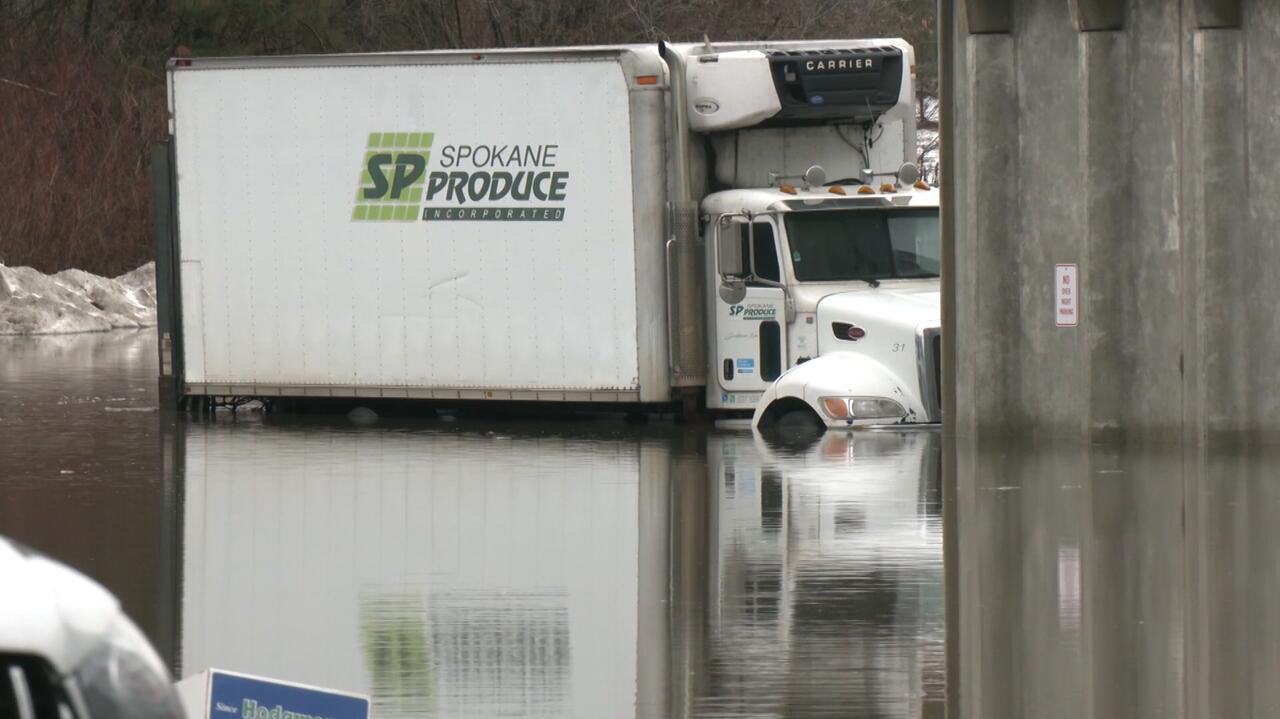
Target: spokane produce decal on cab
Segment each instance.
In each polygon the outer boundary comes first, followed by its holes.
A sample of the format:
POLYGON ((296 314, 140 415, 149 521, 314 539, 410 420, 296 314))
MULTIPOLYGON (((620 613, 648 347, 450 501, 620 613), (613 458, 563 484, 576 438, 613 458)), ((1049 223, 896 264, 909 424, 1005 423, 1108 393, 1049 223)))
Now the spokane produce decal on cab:
POLYGON ((435 144, 434 132, 375 132, 368 134, 352 217, 353 221, 562 221, 570 173, 558 167, 558 144, 435 144))

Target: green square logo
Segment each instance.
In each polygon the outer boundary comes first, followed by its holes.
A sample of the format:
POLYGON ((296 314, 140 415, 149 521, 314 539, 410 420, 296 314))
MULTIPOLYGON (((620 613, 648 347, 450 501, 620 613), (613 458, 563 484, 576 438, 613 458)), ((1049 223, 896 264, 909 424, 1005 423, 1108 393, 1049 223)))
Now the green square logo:
POLYGON ((371 131, 364 138, 361 156, 363 165, 359 170, 357 192, 351 217, 353 221, 402 221, 416 219, 426 178, 433 133, 421 131, 371 131))

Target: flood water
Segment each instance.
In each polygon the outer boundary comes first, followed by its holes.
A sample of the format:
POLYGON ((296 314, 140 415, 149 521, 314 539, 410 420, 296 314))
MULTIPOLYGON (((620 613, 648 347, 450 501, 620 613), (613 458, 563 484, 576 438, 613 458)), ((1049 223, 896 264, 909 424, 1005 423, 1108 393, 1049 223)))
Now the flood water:
POLYGON ((370 694, 378 717, 941 717, 945 671, 939 435, 935 432, 832 434, 803 451, 772 447, 749 432, 606 419, 490 420, 444 417, 354 427, 343 417, 175 419, 156 411, 153 332, 0 340, 0 532, 70 563, 111 588, 182 676, 213 666, 370 694))

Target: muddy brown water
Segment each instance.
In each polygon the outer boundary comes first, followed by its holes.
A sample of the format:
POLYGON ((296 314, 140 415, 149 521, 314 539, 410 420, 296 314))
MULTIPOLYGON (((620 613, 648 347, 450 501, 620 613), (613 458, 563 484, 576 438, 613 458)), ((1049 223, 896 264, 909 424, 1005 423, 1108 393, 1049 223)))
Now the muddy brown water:
POLYGON ((181 675, 218 667, 371 694, 377 717, 672 717, 821 716, 912 717, 941 715, 944 675, 944 615, 938 434, 930 431, 830 436, 804 450, 775 449, 750 433, 656 423, 638 426, 610 418, 546 420, 393 419, 355 428, 343 417, 177 419, 156 411, 154 336, 150 331, 0 340, 0 531, 83 570, 113 591, 181 675))

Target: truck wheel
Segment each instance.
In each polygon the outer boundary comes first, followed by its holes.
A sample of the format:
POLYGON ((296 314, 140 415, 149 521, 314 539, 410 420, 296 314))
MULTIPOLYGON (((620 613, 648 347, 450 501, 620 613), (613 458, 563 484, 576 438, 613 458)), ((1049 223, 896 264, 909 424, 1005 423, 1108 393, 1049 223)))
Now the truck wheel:
POLYGON ((824 428, 822 423, 812 410, 807 408, 801 409, 797 408, 788 410, 779 416, 773 427, 774 431, 780 434, 791 435, 809 433, 820 433, 824 428))
POLYGON ((783 410, 767 435, 774 444, 791 449, 802 450, 814 445, 822 436, 826 429, 824 425, 811 409, 804 407, 783 410))
POLYGON ((760 429, 770 439, 786 446, 807 447, 820 438, 825 430, 825 426, 815 412, 806 404, 799 400, 792 398, 782 400, 768 409, 762 420, 760 429))

